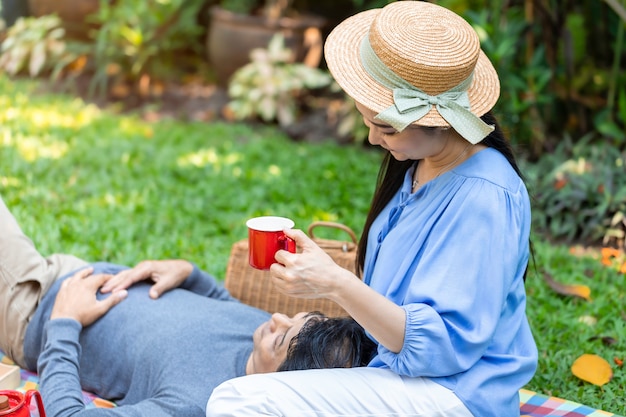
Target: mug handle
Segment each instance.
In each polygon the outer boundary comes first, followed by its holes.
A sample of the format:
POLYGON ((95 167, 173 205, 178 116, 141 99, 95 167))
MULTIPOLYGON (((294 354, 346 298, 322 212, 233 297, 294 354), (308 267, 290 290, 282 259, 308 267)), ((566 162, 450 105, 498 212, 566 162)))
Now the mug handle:
POLYGON ((296 245, 295 240, 285 235, 281 235, 278 239, 279 244, 281 244, 281 249, 294 253, 296 252, 296 245))
POLYGON ((34 390, 30 390, 26 392, 25 397, 25 404, 27 404, 29 408, 32 400, 32 398, 34 395, 37 403, 38 411, 40 417, 46 417, 42 399, 40 394, 39 391, 34 390))

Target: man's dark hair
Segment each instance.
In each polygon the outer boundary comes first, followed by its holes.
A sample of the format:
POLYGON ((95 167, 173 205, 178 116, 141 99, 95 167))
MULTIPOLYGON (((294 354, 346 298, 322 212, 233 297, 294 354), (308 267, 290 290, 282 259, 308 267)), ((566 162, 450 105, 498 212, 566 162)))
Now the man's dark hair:
POLYGON ((329 318, 320 313, 312 313, 300 331, 290 342, 286 359, 279 367, 278 371, 333 368, 346 368, 366 366, 372 358, 376 352, 377 344, 369 338, 362 327, 353 319, 349 317, 341 317, 329 318))

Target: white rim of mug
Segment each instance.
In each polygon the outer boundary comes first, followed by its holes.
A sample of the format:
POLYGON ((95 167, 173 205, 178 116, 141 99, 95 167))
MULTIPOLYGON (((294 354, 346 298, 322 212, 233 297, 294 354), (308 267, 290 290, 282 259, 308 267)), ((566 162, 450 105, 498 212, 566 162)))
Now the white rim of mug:
POLYGON ((263 216, 250 219, 246 222, 246 226, 252 230, 268 232, 272 232, 281 231, 285 229, 289 229, 293 228, 295 224, 293 220, 285 217, 273 216, 263 216))

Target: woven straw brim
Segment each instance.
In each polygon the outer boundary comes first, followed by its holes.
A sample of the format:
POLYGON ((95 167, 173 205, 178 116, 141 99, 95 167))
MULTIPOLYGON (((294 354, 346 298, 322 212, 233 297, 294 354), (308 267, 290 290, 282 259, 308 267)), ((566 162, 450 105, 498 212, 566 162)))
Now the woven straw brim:
MULTIPOLYGON (((360 56, 360 46, 363 39, 367 35, 373 22, 382 9, 373 9, 352 16, 335 27, 328 37, 325 46, 325 56, 329 70, 337 82, 349 96, 374 112, 379 113, 393 104, 392 91, 378 83, 362 66, 360 56)), ((388 31, 387 37, 396 38, 396 48, 421 48, 422 57, 427 56, 431 67, 437 69, 432 73, 438 73, 437 78, 442 78, 439 74, 449 74, 452 78, 455 63, 466 58, 461 56, 465 51, 460 50, 455 37, 451 32, 451 19, 463 19, 444 8, 425 2, 401 1, 387 5, 399 9, 397 30, 388 31), (428 30, 434 33, 429 42, 424 44, 424 39, 420 39, 418 44, 411 45, 411 35, 415 30, 406 28, 422 28, 426 17, 428 24, 428 30), (423 7, 431 10, 432 6, 436 6, 435 13, 445 10, 446 16, 425 17, 423 7), (417 8, 409 3, 420 3, 417 8)), ((498 100, 500 89, 498 76, 493 66, 481 49, 477 57, 474 53, 472 62, 476 61, 472 83, 468 91, 471 110, 474 114, 481 116, 491 109, 498 100)), ((424 86, 433 87, 434 77, 427 77, 427 72, 422 64, 411 60, 407 51, 391 51, 405 56, 402 71, 409 75, 412 65, 423 75, 424 85, 418 85, 419 79, 412 83, 432 95, 424 86)), ((412 124, 426 126, 449 126, 434 107, 424 117, 412 124)))

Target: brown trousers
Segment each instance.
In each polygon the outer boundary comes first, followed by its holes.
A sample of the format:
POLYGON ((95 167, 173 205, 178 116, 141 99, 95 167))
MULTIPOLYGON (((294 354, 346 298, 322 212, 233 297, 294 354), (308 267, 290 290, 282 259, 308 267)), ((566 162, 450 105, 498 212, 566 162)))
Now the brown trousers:
POLYGON ((41 299, 56 279, 87 264, 85 261, 70 255, 57 254, 44 258, 37 250, 34 244, 23 232, 1 198, 0 199, 0 349, 21 367, 25 367, 24 360, 23 345, 26 329, 41 299))

